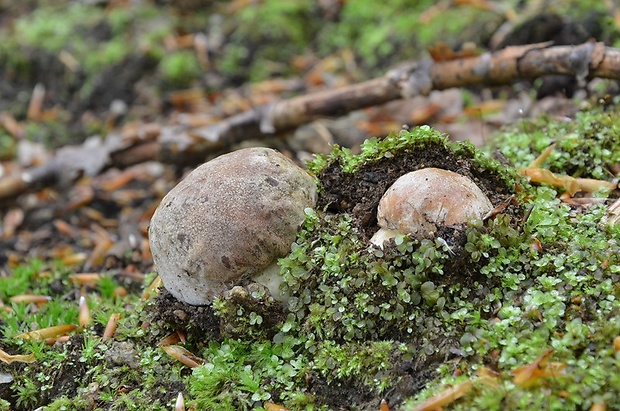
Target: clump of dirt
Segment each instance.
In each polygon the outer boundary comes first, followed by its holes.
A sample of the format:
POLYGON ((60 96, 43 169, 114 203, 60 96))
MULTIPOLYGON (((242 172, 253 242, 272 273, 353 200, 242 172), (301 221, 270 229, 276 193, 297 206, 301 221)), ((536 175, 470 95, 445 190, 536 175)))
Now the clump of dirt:
MULTIPOLYGON (((392 155, 367 162, 353 172, 344 171, 341 160, 333 161, 319 173, 318 177, 322 188, 316 207, 335 214, 349 214, 352 218, 352 225, 362 233, 366 242, 379 228, 377 221, 377 209, 382 196, 393 183, 404 174, 421 169, 433 167, 452 171, 467 177, 477 185, 489 199, 495 208, 503 204, 509 205, 501 212, 510 217, 510 225, 519 228, 523 211, 514 198, 516 194, 515 182, 507 167, 493 165, 493 160, 477 158, 473 148, 464 145, 457 151, 454 146, 447 145, 445 140, 440 138, 414 142, 411 147, 395 151, 392 155)), ((457 281, 468 284, 478 281, 489 281, 477 274, 478 264, 471 264, 470 257, 463 249, 467 241, 466 234, 467 225, 438 227, 435 238, 440 238, 450 245, 451 258, 447 261, 442 277, 444 282, 457 281)), ((394 250, 394 244, 388 247, 394 250)))
POLYGON ((187 332, 187 337, 191 340, 201 341, 220 340, 220 319, 216 315, 211 306, 193 306, 178 300, 163 287, 158 295, 153 299, 152 303, 145 307, 149 321, 156 324, 163 329, 172 330, 183 330, 187 332))
POLYGON ((478 185, 495 206, 505 202, 512 194, 510 187, 506 186, 505 178, 497 174, 481 168, 473 163, 472 157, 460 156, 444 144, 440 143, 430 143, 427 147, 419 150, 402 152, 392 156, 369 162, 353 173, 343 171, 341 163, 337 161, 328 165, 318 176, 323 190, 319 198, 317 207, 336 213, 350 213, 358 226, 369 239, 377 229, 377 208, 380 200, 384 193, 398 178, 406 173, 429 167, 439 168, 455 172, 468 177, 478 185))

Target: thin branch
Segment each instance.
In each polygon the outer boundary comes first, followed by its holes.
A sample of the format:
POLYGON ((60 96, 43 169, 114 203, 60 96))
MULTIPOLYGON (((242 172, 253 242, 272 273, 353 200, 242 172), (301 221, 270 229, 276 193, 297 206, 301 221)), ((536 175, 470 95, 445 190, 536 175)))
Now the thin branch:
POLYGON ((397 99, 429 94, 433 90, 480 85, 504 85, 519 80, 557 74, 574 76, 580 81, 596 77, 620 80, 620 49, 607 47, 602 43, 589 42, 575 46, 553 46, 549 43, 510 47, 495 52, 456 60, 436 62, 431 60, 404 64, 389 71, 382 77, 338 89, 322 91, 281 101, 238 114, 211 125, 192 129, 175 126, 148 129, 149 138, 123 137, 113 134, 98 142, 92 139, 80 146, 61 148, 50 162, 15 175, 0 178, 0 200, 12 198, 27 191, 51 184, 66 183, 83 174, 95 175, 110 167, 122 168, 148 160, 156 160, 181 164, 201 161, 209 154, 241 141, 272 135, 302 125, 322 116, 339 116, 355 110, 385 103, 397 99))

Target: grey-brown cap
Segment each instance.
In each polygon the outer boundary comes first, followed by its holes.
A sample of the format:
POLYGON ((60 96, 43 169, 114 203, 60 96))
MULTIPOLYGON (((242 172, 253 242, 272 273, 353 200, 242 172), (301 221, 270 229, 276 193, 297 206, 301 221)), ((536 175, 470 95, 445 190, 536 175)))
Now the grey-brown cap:
POLYGON ((309 174, 280 153, 268 148, 247 148, 217 157, 194 170, 165 196, 152 217, 149 229, 149 239, 155 267, 165 286, 176 298, 194 305, 208 304, 219 294, 242 279, 256 275, 279 258, 287 254, 305 217, 304 208, 315 206, 316 198, 316 183, 309 174))
POLYGON ((371 240, 375 244, 382 246, 383 242, 393 237, 398 233, 427 237, 434 234, 439 226, 449 226, 467 223, 470 219, 481 218, 493 208, 491 202, 477 185, 467 177, 451 171, 435 168, 424 168, 403 175, 385 192, 379 203, 377 216, 378 224, 381 228, 371 240))

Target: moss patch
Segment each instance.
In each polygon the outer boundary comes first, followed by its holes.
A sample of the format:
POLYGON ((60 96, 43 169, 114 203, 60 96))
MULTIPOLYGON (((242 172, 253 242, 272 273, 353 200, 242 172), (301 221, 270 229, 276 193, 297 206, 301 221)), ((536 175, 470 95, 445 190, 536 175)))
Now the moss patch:
MULTIPOLYGON (((289 300, 285 308, 251 283, 240 284, 239 292, 217 300, 213 307, 192 307, 175 301, 164 291, 153 301, 141 304, 136 296, 122 302, 111 299, 109 279, 94 289, 88 301, 99 309, 96 321, 64 345, 47 346, 39 342, 13 339, 18 333, 43 326, 77 322, 75 287, 66 280, 67 269, 54 266, 45 277, 40 262, 20 269, 0 283, 0 295, 4 301, 16 294, 37 293, 52 295, 52 302, 39 309, 12 302, 12 315, 2 319, 3 336, 0 345, 8 353, 35 353, 37 364, 12 364, 5 368, 14 381, 0 386, 12 409, 23 410, 46 404, 52 409, 93 409, 147 409, 171 409, 178 391, 185 393, 186 402, 206 410, 257 410, 268 400, 295 410, 357 409, 377 411, 381 398, 387 398, 391 409, 407 409, 488 367, 498 373, 497 386, 476 383, 471 391, 450 405, 451 409, 586 409, 596 402, 612 406, 619 396, 618 355, 613 341, 620 335, 619 316, 620 229, 603 223, 607 204, 575 205, 563 202, 554 188, 529 185, 512 166, 504 166, 466 144, 452 144, 431 128, 423 127, 367 142, 358 156, 337 147, 330 156, 319 158, 310 166, 320 181, 319 207, 306 211, 306 219, 290 254, 279 262, 289 300), (385 189, 403 173, 432 165, 469 176, 501 210, 483 221, 440 229, 435 238, 420 239, 399 235, 381 250, 367 241, 377 228, 375 208, 385 189), (176 330, 186 331, 184 347, 205 360, 205 364, 191 370, 168 357, 155 343, 176 330), (517 384, 509 373, 551 351, 549 359, 564 367, 559 375, 540 378, 527 387, 517 384), (98 336, 112 312, 125 312, 114 340, 103 342, 98 336), (74 369, 80 371, 78 382, 68 377, 74 369), (248 291, 249 299, 236 298, 248 291)), ((579 115, 573 125, 545 120, 546 127, 527 135, 538 123, 524 123, 500 141, 507 159, 521 168, 547 146, 535 139, 556 138, 557 148, 547 164, 555 171, 590 176, 605 175, 617 165, 618 146, 611 113, 601 109, 579 115), (568 151, 577 135, 583 150, 568 151), (609 126, 599 128, 584 123, 595 121, 609 126)))

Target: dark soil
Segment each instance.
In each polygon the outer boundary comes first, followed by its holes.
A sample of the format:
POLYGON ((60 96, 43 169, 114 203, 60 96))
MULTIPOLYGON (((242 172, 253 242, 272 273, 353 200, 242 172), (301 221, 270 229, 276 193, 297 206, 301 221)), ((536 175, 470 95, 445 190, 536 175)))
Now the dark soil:
POLYGON ((193 306, 180 301, 173 297, 163 286, 159 293, 147 308, 148 315, 150 321, 171 330, 185 330, 189 339, 199 341, 221 340, 220 331, 220 319, 215 314, 210 306, 193 306))

